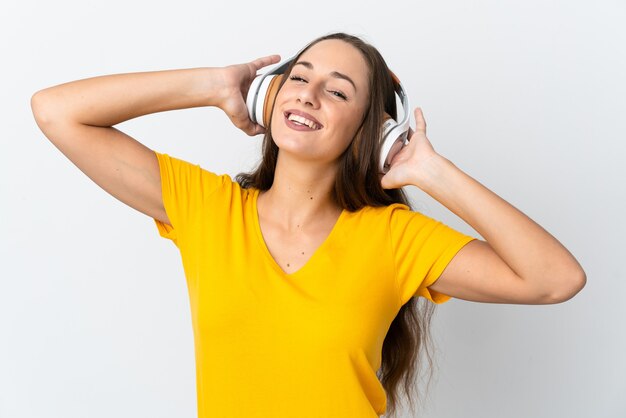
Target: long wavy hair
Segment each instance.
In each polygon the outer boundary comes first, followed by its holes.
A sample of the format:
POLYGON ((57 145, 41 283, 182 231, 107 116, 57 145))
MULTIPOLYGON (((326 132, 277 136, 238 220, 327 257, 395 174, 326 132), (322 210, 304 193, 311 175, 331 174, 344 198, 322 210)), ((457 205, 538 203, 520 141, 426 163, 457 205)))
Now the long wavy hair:
MULTIPOLYGON (((385 112, 396 119, 397 113, 393 81, 386 63, 376 48, 355 36, 340 32, 322 36, 309 43, 291 63, 284 74, 288 75, 300 55, 318 42, 329 39, 338 39, 349 43, 360 51, 368 65, 369 75, 369 104, 363 116, 362 122, 353 139, 338 161, 338 170, 331 196, 339 206, 349 211, 356 211, 365 206, 386 206, 396 202, 412 207, 404 189, 382 189, 378 173, 378 160, 380 153, 383 121, 385 112)), ((381 367, 376 373, 387 394, 387 406, 385 416, 393 417, 400 404, 399 389, 402 388, 412 410, 414 409, 414 399, 421 398, 421 392, 416 384, 422 373, 422 357, 428 362, 427 390, 433 374, 432 342, 430 334, 430 324, 436 305, 425 299, 413 297, 402 306, 390 326, 382 347, 381 367)), ((235 179, 242 188, 256 188, 266 192, 273 183, 279 149, 272 139, 271 126, 267 126, 262 145, 262 159, 252 172, 236 174, 235 179)), ((283 77, 280 88, 288 77, 283 77)))

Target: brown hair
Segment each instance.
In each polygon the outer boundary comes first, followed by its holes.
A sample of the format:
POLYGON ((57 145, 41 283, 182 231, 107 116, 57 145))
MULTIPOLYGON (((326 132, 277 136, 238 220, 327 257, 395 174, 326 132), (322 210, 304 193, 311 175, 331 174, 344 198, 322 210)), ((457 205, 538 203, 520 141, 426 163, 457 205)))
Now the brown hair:
MULTIPOLYGON (((332 33, 316 39, 307 45, 291 63, 285 72, 287 76, 300 55, 318 42, 329 39, 339 39, 351 44, 360 51, 369 67, 369 105, 365 112, 360 126, 350 144, 340 157, 332 196, 339 206, 350 211, 356 211, 365 206, 385 206, 395 203, 402 203, 411 208, 410 202, 403 189, 382 189, 378 173, 378 159, 380 154, 383 119, 385 111, 396 120, 397 112, 393 81, 386 63, 376 48, 355 36, 344 33, 332 33)), ((387 394, 386 417, 394 416, 399 405, 399 390, 401 383, 412 410, 414 397, 418 399, 420 392, 415 386, 416 377, 420 377, 421 368, 420 355, 424 353, 429 364, 428 386, 433 373, 432 344, 429 331, 431 319, 436 305, 428 300, 413 297, 403 305, 391 324, 383 344, 381 366, 377 374, 387 394)), ((238 173, 234 179, 244 188, 252 187, 265 191, 269 189, 273 182, 278 153, 278 148, 272 139, 271 126, 267 126, 262 145, 262 159, 256 169, 249 173, 238 173)), ((280 88, 287 77, 283 77, 280 88)))

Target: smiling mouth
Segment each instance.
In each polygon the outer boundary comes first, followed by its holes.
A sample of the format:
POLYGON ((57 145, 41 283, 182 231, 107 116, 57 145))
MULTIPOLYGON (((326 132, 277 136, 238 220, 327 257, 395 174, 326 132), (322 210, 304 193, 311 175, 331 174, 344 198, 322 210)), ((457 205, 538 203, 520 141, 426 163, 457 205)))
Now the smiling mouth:
POLYGON ((312 130, 319 130, 322 126, 319 124, 302 116, 294 114, 295 113, 285 112, 284 114, 285 118, 293 124, 297 126, 307 127, 312 130))

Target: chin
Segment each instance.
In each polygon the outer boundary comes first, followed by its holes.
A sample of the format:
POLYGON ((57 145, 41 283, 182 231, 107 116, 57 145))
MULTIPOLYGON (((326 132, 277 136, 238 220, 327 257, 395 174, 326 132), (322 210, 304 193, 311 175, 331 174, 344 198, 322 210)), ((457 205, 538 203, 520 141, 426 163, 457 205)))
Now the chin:
POLYGON ((284 152, 303 156, 312 154, 312 150, 305 144, 301 144, 301 139, 297 138, 284 138, 284 137, 280 140, 276 140, 274 137, 274 142, 278 148, 284 152))

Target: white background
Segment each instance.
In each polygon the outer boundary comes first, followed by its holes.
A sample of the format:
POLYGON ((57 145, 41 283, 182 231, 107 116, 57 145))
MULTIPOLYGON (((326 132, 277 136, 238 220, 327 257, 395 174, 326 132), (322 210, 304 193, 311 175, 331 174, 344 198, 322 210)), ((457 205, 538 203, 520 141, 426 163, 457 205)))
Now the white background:
MULTIPOLYGON (((30 98, 35 91, 67 81, 114 73, 229 65, 274 53, 287 57, 315 37, 337 30, 358 35, 377 46, 408 91, 412 105, 423 107, 428 135, 436 150, 546 228, 576 256, 587 272, 588 284, 574 299, 562 304, 540 306, 474 303, 455 299, 439 307, 433 325, 439 370, 421 417, 435 418, 624 417, 626 412, 625 244, 625 205, 626 4, 622 1, 441 1, 400 3, 363 1, 253 2, 92 2, 60 0, 53 2, 4 2, 0 9, 1 94, 0 259, 0 418, 196 417, 196 396, 192 333, 186 285, 178 251, 171 242, 159 237, 153 220, 109 196, 62 155, 40 132, 31 113, 30 98)), ((251 169, 259 158, 261 136, 251 138, 235 128, 218 108, 196 108, 148 115, 115 126, 151 148, 201 165, 211 171, 233 175, 251 169)), ((419 210, 475 237, 474 229, 412 185, 409 190, 419 210)))

